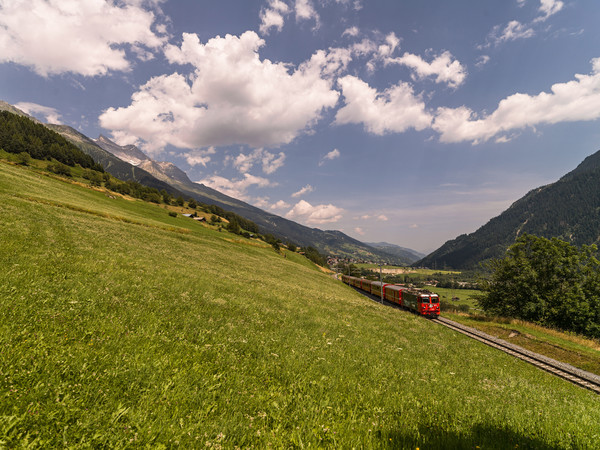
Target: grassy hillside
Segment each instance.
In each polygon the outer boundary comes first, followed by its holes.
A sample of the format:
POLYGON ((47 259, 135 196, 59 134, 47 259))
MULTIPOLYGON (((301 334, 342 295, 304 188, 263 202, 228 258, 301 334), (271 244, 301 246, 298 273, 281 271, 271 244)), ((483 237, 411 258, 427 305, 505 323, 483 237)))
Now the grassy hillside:
POLYGON ((598 448, 600 444, 598 396, 418 317, 374 303, 320 271, 297 253, 284 257, 265 245, 209 229, 183 217, 172 218, 159 206, 120 198, 0 161, 0 396, 0 447, 210 447, 475 448, 598 448))

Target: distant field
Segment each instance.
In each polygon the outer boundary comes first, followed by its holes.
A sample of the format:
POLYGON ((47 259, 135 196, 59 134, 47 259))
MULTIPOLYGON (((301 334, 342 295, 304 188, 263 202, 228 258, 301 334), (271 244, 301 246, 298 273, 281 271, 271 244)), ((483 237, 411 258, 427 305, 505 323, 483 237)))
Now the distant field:
POLYGON ((479 307, 477 304, 476 295, 480 294, 480 291, 467 289, 456 289, 442 288, 430 286, 427 286, 428 289, 438 294, 441 299, 449 302, 456 306, 463 305, 467 305, 472 310, 478 311, 479 307), (452 300, 452 298, 456 298, 459 300, 452 300))
POLYGON ((104 193, 0 162, 0 396, 0 448, 304 448, 600 448, 598 396, 414 315, 371 302, 295 253, 278 254, 269 246, 213 230, 183 217, 171 218, 164 208, 139 201, 109 197, 104 193))
MULTIPOLYGON (((454 271, 434 270, 430 269, 416 268, 401 266, 384 265, 380 267, 384 270, 389 269, 402 271, 403 273, 418 274, 428 276, 435 274, 433 273, 452 274, 460 274, 460 271, 454 271)), ((379 265, 375 264, 357 263, 359 264, 355 264, 356 267, 375 271, 379 272, 379 265)))

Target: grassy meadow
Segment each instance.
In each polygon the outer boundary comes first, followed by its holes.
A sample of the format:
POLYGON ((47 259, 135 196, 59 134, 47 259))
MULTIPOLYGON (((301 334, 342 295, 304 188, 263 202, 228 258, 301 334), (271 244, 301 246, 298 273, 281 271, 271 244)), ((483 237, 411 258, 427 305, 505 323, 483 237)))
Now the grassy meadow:
POLYGON ((211 229, 189 219, 170 217, 163 207, 116 196, 40 173, 36 170, 0 163, 0 448, 92 447, 129 448, 266 448, 600 448, 600 405, 598 396, 417 316, 372 302, 323 272, 296 253, 278 254, 268 245, 211 229))

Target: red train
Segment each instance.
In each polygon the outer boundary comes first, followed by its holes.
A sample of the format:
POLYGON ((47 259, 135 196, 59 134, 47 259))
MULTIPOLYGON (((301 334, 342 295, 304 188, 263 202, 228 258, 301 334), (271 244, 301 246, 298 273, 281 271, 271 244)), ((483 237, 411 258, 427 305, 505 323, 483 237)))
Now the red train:
POLYGON ((358 288, 371 294, 381 298, 382 290, 384 299, 397 304, 404 308, 411 310, 421 315, 431 318, 438 317, 440 313, 439 295, 423 289, 408 288, 402 285, 388 284, 376 281, 372 281, 346 275, 342 275, 342 281, 347 284, 358 288))

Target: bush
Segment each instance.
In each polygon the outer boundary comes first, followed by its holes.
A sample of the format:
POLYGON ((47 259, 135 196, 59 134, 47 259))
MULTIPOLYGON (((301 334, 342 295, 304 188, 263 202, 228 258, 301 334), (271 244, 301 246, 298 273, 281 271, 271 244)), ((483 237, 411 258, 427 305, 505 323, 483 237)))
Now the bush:
POLYGON ((171 211, 167 214, 169 214, 169 216, 173 217, 177 217, 177 213, 173 211, 171 211))
POLYGON ((48 164, 47 168, 49 171, 59 175, 68 176, 66 177, 71 177, 72 175, 70 168, 66 165, 58 161, 53 161, 48 164))
POLYGON ((83 178, 89 180, 91 185, 94 186, 100 186, 103 180, 103 174, 97 171, 90 169, 85 169, 83 172, 83 178))
POLYGON ((31 162, 32 159, 28 152, 22 152, 17 154, 16 159, 17 163, 24 166, 28 166, 31 162))

